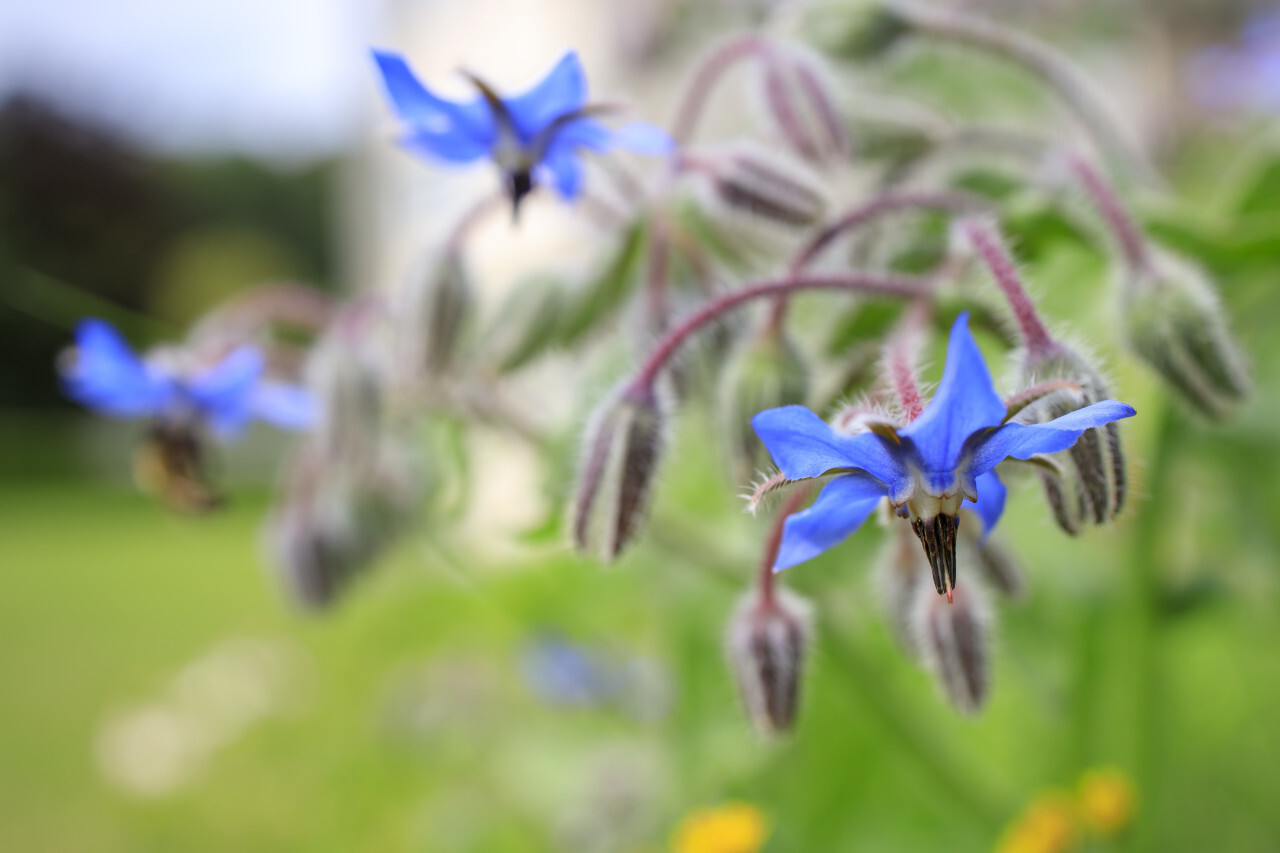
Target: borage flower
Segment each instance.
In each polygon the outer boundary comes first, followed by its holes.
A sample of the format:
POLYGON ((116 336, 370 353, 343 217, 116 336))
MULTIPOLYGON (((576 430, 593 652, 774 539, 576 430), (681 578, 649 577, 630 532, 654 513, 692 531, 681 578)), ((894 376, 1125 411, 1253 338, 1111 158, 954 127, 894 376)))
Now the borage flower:
POLYGON ((967 314, 960 314, 951 331, 946 366, 936 395, 915 420, 903 427, 880 422, 855 435, 840 434, 804 406, 789 406, 760 412, 751 423, 785 477, 794 481, 836 473, 811 507, 788 518, 774 569, 779 570, 801 563, 840 543, 863 523, 881 500, 887 497, 898 515, 909 519, 929 558, 937 592, 949 596, 956 583, 956 535, 962 503, 969 503, 983 522, 985 535, 995 526, 1005 506, 1006 490, 994 470, 1006 458, 1021 460, 1070 448, 1086 430, 1136 414, 1132 406, 1106 399, 1042 424, 1011 422, 1011 413, 993 387, 992 379, 968 328, 967 314))
POLYGON ((252 346, 237 347, 216 362, 199 364, 183 351, 162 351, 145 359, 138 356, 109 323, 98 319, 85 319, 77 326, 75 348, 61 366, 64 391, 70 398, 96 412, 110 417, 149 419, 152 426, 136 457, 138 478, 142 484, 182 510, 204 511, 220 502, 206 482, 203 463, 203 444, 206 431, 222 439, 238 435, 252 418, 258 418, 288 430, 307 429, 314 417, 312 397, 302 388, 264 379, 264 356, 252 346))
POLYGON ((264 358, 256 348, 246 345, 233 350, 215 363, 201 366, 183 364, 181 356, 141 359, 128 345, 113 326, 101 319, 83 319, 76 329, 76 346, 62 370, 64 390, 73 400, 103 415, 125 418, 150 418, 168 425, 206 426, 220 438, 235 437, 254 416, 289 430, 306 429, 313 417, 311 396, 302 388, 263 379, 264 358))
POLYGON ((416 78, 400 54, 373 51, 394 109, 409 130, 402 142, 408 149, 448 163, 464 164, 488 157, 498 166, 512 200, 514 212, 536 183, 552 185, 564 199, 573 199, 581 193, 582 167, 577 157, 582 149, 604 151, 619 148, 660 156, 669 152, 673 143, 663 130, 638 122, 612 130, 592 117, 604 108, 588 104, 586 78, 576 52, 568 52, 541 81, 522 94, 504 98, 479 77, 463 72, 480 93, 475 99, 458 102, 446 100, 432 93, 416 78))

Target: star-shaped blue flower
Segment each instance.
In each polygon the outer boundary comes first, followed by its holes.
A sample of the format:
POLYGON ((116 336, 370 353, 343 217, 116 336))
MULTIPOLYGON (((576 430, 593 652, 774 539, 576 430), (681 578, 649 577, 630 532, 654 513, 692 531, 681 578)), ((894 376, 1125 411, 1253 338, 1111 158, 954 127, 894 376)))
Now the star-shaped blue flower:
POLYGON ((984 523, 984 535, 995 526, 1004 508, 1006 491, 994 470, 1007 457, 1021 460, 1070 448, 1086 430, 1136 414, 1131 406, 1107 399, 1041 424, 1006 422, 1008 413, 969 330, 967 314, 960 315, 951 330, 946 366, 937 393, 917 419, 900 429, 887 426, 853 435, 839 434, 805 406, 790 406, 763 411, 753 418, 752 425, 786 478, 797 480, 837 473, 809 508, 788 518, 774 570, 780 570, 807 560, 843 541, 864 522, 881 500, 887 497, 899 515, 909 518, 929 557, 937 591, 945 594, 955 587, 955 538, 961 504, 968 503, 984 523))
POLYGON ((264 358, 255 347, 243 346, 232 351, 215 364, 196 371, 183 371, 158 359, 141 359, 108 322, 92 318, 81 321, 76 330, 74 356, 62 370, 63 386, 68 396, 82 405, 107 416, 125 418, 149 418, 169 425, 205 425, 218 437, 235 437, 254 416, 287 430, 307 429, 314 417, 313 397, 301 387, 263 380, 264 358))
POLYGON ((586 78, 576 52, 567 52, 544 78, 523 94, 503 98, 477 77, 467 75, 480 94, 470 101, 453 102, 435 95, 418 80, 400 54, 374 51, 391 104, 409 130, 402 143, 408 148, 444 162, 462 164, 490 157, 502 172, 515 208, 536 182, 551 184, 564 199, 573 199, 581 193, 582 167, 578 157, 582 148, 601 152, 620 147, 645 154, 661 155, 669 152, 673 144, 668 134, 651 125, 636 123, 613 130, 591 117, 593 108, 588 105, 586 78))

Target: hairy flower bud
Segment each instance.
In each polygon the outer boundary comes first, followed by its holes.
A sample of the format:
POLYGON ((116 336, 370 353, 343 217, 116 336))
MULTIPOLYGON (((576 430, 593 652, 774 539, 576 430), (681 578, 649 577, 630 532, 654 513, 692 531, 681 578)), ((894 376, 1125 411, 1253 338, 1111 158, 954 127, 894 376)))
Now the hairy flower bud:
POLYGON ((799 353, 781 330, 770 328, 750 335, 740 342, 731 356, 721 383, 722 433, 728 437, 735 478, 738 482, 746 482, 769 462, 767 454, 750 424, 751 417, 763 410, 805 401, 808 388, 808 367, 799 353))
POLYGON ((789 226, 804 227, 817 222, 825 213, 826 201, 814 179, 799 168, 785 163, 774 154, 765 151, 754 145, 737 145, 704 161, 701 169, 708 174, 715 196, 729 208, 745 212, 789 226))
POLYGON ((756 589, 742 601, 731 620, 727 638, 727 653, 747 715, 762 734, 784 733, 794 725, 797 711, 800 687, 810 635, 811 607, 802 599, 776 587, 766 596, 756 589))
MULTIPOLYGON (((1087 525, 1108 523, 1123 509, 1127 493, 1127 470, 1120 435, 1116 423, 1085 431, 1073 447, 1054 455, 1060 472, 1041 471, 1041 477, 1055 520, 1065 532, 1075 536, 1087 525)), ((1078 352, 1055 341, 1048 352, 1028 357, 1023 366, 1024 380, 1028 383, 1051 383, 1062 380, 1074 388, 1049 394, 1028 407, 1025 421, 1044 422, 1111 397, 1107 384, 1100 371, 1078 352)))
POLYGON ((403 446, 384 437, 365 459, 335 460, 310 441, 299 448, 287 472, 283 496, 268 518, 267 544, 282 583, 298 604, 316 609, 330 605, 355 577, 368 570, 400 533, 421 498, 422 480, 420 467, 403 446))
POLYGON ((416 276, 405 290, 402 309, 400 333, 403 338, 406 357, 414 369, 426 377, 433 377, 448 369, 456 353, 471 312, 472 287, 462 259, 457 252, 449 251, 444 253, 429 270, 416 276))
POLYGON ((927 579, 930 575, 930 566, 918 542, 906 525, 894 524, 884 550, 877 564, 877 581, 885 614, 894 637, 905 654, 914 659, 921 659, 914 615, 921 586, 928 586, 927 579))
POLYGON ((807 161, 818 163, 843 159, 849 152, 848 132, 837 108, 834 90, 819 59, 794 48, 773 50, 763 67, 763 82, 766 107, 790 148, 807 161))
POLYGON ((916 643, 926 667, 935 677, 947 698, 956 709, 965 713, 973 713, 980 709, 987 696, 989 684, 989 616, 978 586, 971 584, 954 591, 954 601, 949 604, 922 583, 916 599, 915 617, 916 643))
POLYGON ((597 413, 588 432, 572 520, 572 533, 576 548, 583 553, 595 551, 606 561, 614 560, 640 529, 647 515, 651 488, 666 440, 667 406, 657 389, 647 384, 641 387, 630 386, 607 401, 597 413))
POLYGON ((385 378, 379 362, 380 350, 375 344, 377 332, 385 316, 381 305, 375 302, 355 302, 343 309, 311 351, 306 366, 307 385, 315 394, 319 414, 315 428, 317 447, 333 458, 363 455, 367 448, 374 446, 383 423, 384 389, 385 378))
POLYGON ((1147 274, 1129 276, 1124 282, 1123 295, 1124 322, 1130 343, 1135 352, 1151 365, 1180 397, 1203 414, 1214 419, 1226 419, 1251 392, 1251 378, 1244 358, 1229 330, 1219 298, 1207 277, 1190 263, 1163 250, 1152 252, 1151 269, 1147 274))

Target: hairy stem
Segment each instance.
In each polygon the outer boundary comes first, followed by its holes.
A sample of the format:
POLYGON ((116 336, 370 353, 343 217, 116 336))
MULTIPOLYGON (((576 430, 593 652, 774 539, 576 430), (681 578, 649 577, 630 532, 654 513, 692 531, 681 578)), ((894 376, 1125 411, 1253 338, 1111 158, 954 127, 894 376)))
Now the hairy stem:
POLYGON ((994 227, 979 220, 968 220, 962 226, 963 232, 977 254, 990 271, 996 283, 1008 301, 1023 338, 1023 342, 1032 356, 1044 355, 1051 351, 1055 343, 1037 314, 1034 304, 1022 283, 1012 260, 994 227))
POLYGON ((1020 66, 1056 92, 1096 143, 1118 166, 1152 184, 1160 183, 1158 177, 1146 157, 1124 137, 1089 81, 1070 59, 1042 42, 983 18, 909 0, 886 0, 892 11, 919 33, 972 47, 1020 66))
POLYGON ((812 290, 839 290, 908 299, 924 298, 931 292, 929 281, 914 276, 854 272, 840 275, 796 275, 756 283, 722 295, 714 299, 675 326, 661 338, 637 372, 632 385, 643 387, 652 384, 659 372, 684 342, 698 330, 741 305, 756 299, 792 292, 812 290))
POLYGON ((1067 154, 1067 166, 1078 180, 1115 243, 1131 273, 1140 274, 1150 270, 1150 250, 1144 234, 1109 182, 1092 164, 1079 155, 1067 154))
POLYGON ((732 37, 713 48, 698 68, 686 91, 672 125, 672 136, 677 143, 682 145, 688 142, 703 111, 710 92, 726 71, 742 59, 765 54, 769 48, 765 40, 755 34, 745 34, 732 37))

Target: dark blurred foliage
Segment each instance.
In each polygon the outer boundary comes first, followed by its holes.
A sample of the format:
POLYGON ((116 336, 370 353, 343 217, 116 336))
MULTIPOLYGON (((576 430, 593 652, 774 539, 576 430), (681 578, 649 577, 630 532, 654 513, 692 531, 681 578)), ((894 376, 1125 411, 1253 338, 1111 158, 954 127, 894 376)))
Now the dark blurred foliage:
MULTIPOLYGON (((173 304, 172 294, 164 293, 174 275, 175 252, 192 243, 192 235, 239 235, 238 247, 249 234, 257 247, 266 246, 274 262, 258 265, 261 269, 319 286, 332 286, 335 265, 328 223, 331 163, 284 172, 242 159, 187 161, 158 159, 99 129, 82 125, 29 98, 17 97, 0 108, 0 408, 44 408, 64 405, 54 378, 53 363, 77 318, 86 314, 105 314, 141 343, 183 331, 142 319, 145 314, 186 321, 225 293, 209 293, 209 287, 185 297, 192 306, 180 312, 164 309, 173 304)), ((205 252, 180 255, 199 265, 218 252, 219 240, 202 239, 205 252)), ((256 283, 230 276, 228 288, 256 283)))

